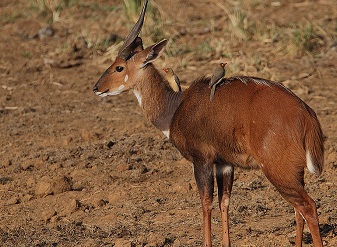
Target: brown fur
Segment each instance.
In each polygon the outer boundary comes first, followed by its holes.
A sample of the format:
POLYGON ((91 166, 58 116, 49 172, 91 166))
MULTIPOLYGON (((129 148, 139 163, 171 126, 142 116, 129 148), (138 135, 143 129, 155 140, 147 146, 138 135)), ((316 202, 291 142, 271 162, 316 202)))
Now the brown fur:
POLYGON ((204 224, 204 246, 211 246, 211 216, 214 186, 214 175, 213 170, 215 164, 219 201, 223 226, 222 239, 222 246, 230 246, 229 231, 228 204, 232 187, 235 167, 260 167, 268 179, 286 200, 294 206, 296 214, 296 246, 301 246, 304 220, 306 220, 313 238, 314 247, 322 247, 322 242, 319 229, 315 202, 308 196, 304 189, 304 170, 307 165, 306 154, 308 150, 317 175, 321 173, 323 168, 323 135, 315 113, 312 109, 287 88, 275 82, 252 77, 235 77, 224 79, 218 87, 213 100, 209 101, 209 78, 202 78, 196 81, 187 89, 183 92, 173 92, 166 81, 151 63, 157 58, 166 41, 148 47, 144 51, 140 45, 134 50, 130 59, 126 60, 118 57, 114 63, 102 76, 96 84, 94 88, 95 93, 102 96, 118 94, 123 91, 132 90, 136 91, 141 99, 141 106, 146 117, 159 129, 163 131, 170 131, 170 139, 185 158, 193 162, 195 176, 202 204, 204 224), (119 65, 124 69, 119 72, 115 72, 119 65))
MULTIPOLYGON (((305 142, 304 137, 313 131, 316 135, 316 145, 319 145, 321 154, 323 145, 321 131, 316 116, 310 113, 314 112, 300 99, 296 98, 280 85, 266 80, 259 84, 252 79, 245 84, 238 78, 228 78, 217 90, 218 95, 211 103, 207 99, 209 78, 202 78, 185 91, 182 102, 178 108, 171 124, 171 140, 182 153, 193 153, 201 146, 207 147, 207 156, 214 161, 219 159, 242 166, 251 166, 244 157, 251 156, 259 163, 273 163, 286 156, 289 161, 298 163, 302 166, 306 167, 305 152, 305 145, 299 145, 305 142), (317 127, 312 130, 304 130, 303 127, 309 123, 311 127, 317 127), (285 147, 292 151, 288 153, 285 147), (185 116, 194 116, 191 119, 185 116), (190 126, 182 129, 181 126, 190 126), (297 143, 290 146, 291 143, 297 143)), ((318 163, 321 167, 323 163, 321 159, 318 163)), ((193 161, 192 156, 188 159, 193 161)))
MULTIPOLYGON (((198 181, 205 175, 197 174, 206 172, 212 164, 219 164, 246 167, 259 166, 283 197, 294 205, 296 212, 302 214, 308 223, 313 236, 315 246, 321 246, 321 239, 319 234, 318 221, 315 204, 303 189, 304 181, 304 169, 306 165, 306 151, 309 149, 317 174, 321 174, 323 167, 323 135, 318 121, 314 111, 290 91, 277 83, 255 78, 244 77, 228 78, 217 90, 217 95, 211 103, 208 99, 209 91, 207 87, 209 79, 202 79, 194 83, 189 89, 185 91, 183 99, 173 118, 170 129, 172 142, 188 160, 194 163, 197 182, 199 186, 205 215, 209 214, 205 219, 210 220, 210 214, 206 209, 210 203, 204 202, 204 198, 212 198, 212 175, 203 182, 198 181)), ((303 218, 296 217, 299 227, 303 222, 303 218)), ((298 236, 296 242, 300 247, 302 237, 298 236)), ((205 231, 209 236, 204 238, 210 239, 209 231, 205 231)), ((302 233, 298 228, 298 235, 302 233)), ((208 228, 209 222, 204 226, 208 228)), ((229 241, 223 246, 229 245, 229 241)))

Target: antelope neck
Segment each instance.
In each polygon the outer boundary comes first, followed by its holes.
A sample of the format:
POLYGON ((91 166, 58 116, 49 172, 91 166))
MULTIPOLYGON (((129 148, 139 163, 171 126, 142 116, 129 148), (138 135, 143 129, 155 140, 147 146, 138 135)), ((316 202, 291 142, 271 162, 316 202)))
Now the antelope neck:
POLYGON ((179 106, 182 100, 182 92, 175 92, 170 88, 165 80, 154 67, 153 65, 148 65, 144 70, 144 76, 140 76, 141 79, 137 82, 134 91, 139 103, 143 110, 144 114, 149 121, 151 121, 154 126, 165 133, 165 132, 169 131, 170 125, 175 112, 179 106))

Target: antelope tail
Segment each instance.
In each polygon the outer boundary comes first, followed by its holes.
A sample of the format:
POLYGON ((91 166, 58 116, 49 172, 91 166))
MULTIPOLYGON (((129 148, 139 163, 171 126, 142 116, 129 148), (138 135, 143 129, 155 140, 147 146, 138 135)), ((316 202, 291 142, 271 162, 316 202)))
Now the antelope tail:
POLYGON ((312 173, 319 175, 322 173, 324 166, 324 147, 323 145, 324 139, 320 124, 319 123, 317 119, 316 118, 311 120, 313 120, 314 121, 309 121, 309 123, 306 129, 305 139, 306 155, 307 169, 312 173))

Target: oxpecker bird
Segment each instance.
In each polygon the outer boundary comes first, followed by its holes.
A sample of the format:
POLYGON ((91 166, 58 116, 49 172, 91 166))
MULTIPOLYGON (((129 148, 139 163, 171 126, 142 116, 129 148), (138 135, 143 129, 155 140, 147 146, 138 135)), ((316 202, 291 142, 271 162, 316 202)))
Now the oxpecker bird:
POLYGON ((209 84, 210 89, 211 87, 210 101, 212 101, 214 96, 217 85, 220 83, 225 75, 225 65, 228 63, 219 63, 215 68, 212 75, 211 80, 209 84))
POLYGON ((167 75, 167 79, 171 88, 176 92, 180 92, 181 90, 180 81, 178 77, 171 68, 163 68, 164 72, 165 71, 167 75))

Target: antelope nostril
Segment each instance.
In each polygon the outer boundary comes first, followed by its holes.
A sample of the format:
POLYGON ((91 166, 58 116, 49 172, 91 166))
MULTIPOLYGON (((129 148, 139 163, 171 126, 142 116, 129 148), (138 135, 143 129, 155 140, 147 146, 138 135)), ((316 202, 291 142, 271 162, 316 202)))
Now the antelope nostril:
POLYGON ((93 88, 93 92, 96 93, 98 91, 98 87, 95 85, 93 88))

